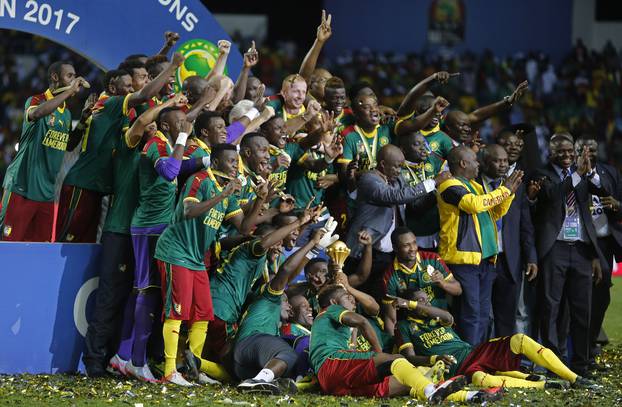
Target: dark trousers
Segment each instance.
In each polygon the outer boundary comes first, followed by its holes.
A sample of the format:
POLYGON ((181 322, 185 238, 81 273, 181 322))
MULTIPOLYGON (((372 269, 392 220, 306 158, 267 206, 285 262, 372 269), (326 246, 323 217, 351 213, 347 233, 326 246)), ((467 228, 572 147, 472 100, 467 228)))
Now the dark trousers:
POLYGON ((130 235, 108 232, 103 232, 101 239, 102 246, 100 274, 95 306, 85 339, 85 348, 83 359, 87 371, 92 370, 104 369, 110 356, 118 346, 118 338, 122 321, 124 305, 132 289, 134 261, 131 239, 130 235))
POLYGON ((257 375, 259 371, 265 367, 267 363, 273 359, 278 359, 286 363, 287 368, 282 377, 291 377, 297 361, 298 356, 294 350, 285 340, 280 337, 267 334, 256 334, 245 338, 235 344, 233 355, 233 372, 239 379, 243 380, 251 378, 257 375))
POLYGON ((612 273, 614 258, 615 239, 611 236, 602 238, 598 238, 598 244, 600 249, 609 264, 602 265, 603 273, 603 277, 601 282, 593 287, 592 298, 592 305, 590 331, 590 360, 594 358, 597 352, 596 342, 599 335, 606 312, 611 300, 610 289, 612 286, 612 273))
POLYGON ((457 322, 457 330, 462 339, 474 346, 488 339, 488 331, 490 324, 491 300, 493 283, 495 279, 496 273, 494 264, 485 258, 479 265, 463 265, 449 264, 448 267, 452 272, 455 279, 459 281, 462 287, 462 293, 457 302, 458 313, 457 322))
POLYGON ((506 257, 504 253, 500 253, 497 258, 496 267, 496 277, 494 281, 492 292, 492 309, 494 317, 494 327, 495 337, 510 336, 516 333, 516 319, 518 307, 519 297, 522 281, 522 271, 519 276, 519 280, 516 282, 507 265, 506 257))
POLYGON ((592 274, 591 261, 594 254, 591 246, 581 242, 571 243, 556 241, 549 252, 541 261, 542 271, 540 275, 540 326, 543 345, 550 348, 559 356, 563 356, 564 343, 567 339, 565 335, 560 335, 559 328, 565 300, 568 307, 568 313, 570 321, 569 330, 573 348, 570 368, 580 374, 585 372, 588 363, 589 349, 589 338, 590 312, 592 297, 592 274))

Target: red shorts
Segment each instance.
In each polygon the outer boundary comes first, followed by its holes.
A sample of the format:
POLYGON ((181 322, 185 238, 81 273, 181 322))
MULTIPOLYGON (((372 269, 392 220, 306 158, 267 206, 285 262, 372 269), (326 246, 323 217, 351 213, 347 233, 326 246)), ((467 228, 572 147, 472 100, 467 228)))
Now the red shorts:
POLYGON ((55 202, 41 202, 30 200, 16 193, 7 192, 6 193, 11 195, 8 198, 2 233, 2 241, 54 242, 54 236, 55 202))
POLYGON ((230 344, 233 337, 237 332, 238 324, 230 324, 215 316, 209 323, 203 355, 208 360, 220 363, 223 356, 228 352, 228 344, 230 344))
POLYGON ((96 241, 97 231, 101 214, 102 194, 98 192, 89 190, 74 186, 67 185, 63 185, 61 190, 57 221, 57 231, 56 239, 60 242, 85 243, 93 243, 96 241))
MULTIPOLYGON (((341 396, 345 395, 354 396, 379 397, 389 397, 389 384, 390 376, 382 378, 378 377, 376 368, 372 358, 369 358, 358 358, 352 359, 330 358, 324 361, 317 375, 320 386, 325 393, 332 395, 341 396)), ((366 354, 370 352, 360 352, 366 354)))
POLYGON ((520 369, 521 355, 514 354, 511 350, 510 344, 511 336, 494 338, 479 345, 471 351, 459 368, 457 374, 463 374, 470 378, 475 372, 480 371, 491 374, 498 372, 512 371, 520 369))
POLYGON ((214 318, 209 279, 206 271, 194 271, 180 266, 174 265, 157 260, 157 264, 161 277, 161 286, 163 301, 163 318, 168 319, 187 321, 210 321, 214 318))

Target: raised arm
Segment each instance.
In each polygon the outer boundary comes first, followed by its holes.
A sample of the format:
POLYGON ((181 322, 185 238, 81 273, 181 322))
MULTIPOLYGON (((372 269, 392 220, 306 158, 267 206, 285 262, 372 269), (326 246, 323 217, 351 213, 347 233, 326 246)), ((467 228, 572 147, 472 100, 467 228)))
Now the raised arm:
POLYGON ((178 33, 170 31, 166 31, 164 34, 165 40, 163 47, 160 50, 157 55, 162 55, 167 56, 169 52, 179 39, 180 37, 178 33))
POLYGON ((279 269, 275 277, 271 280, 270 285, 271 290, 279 292, 285 289, 288 283, 297 275, 297 271, 300 270, 304 263, 308 260, 306 256, 309 251, 318 244, 321 239, 326 232, 321 228, 315 231, 311 239, 304 246, 288 257, 284 264, 279 269))
POLYGON ((432 106, 422 114, 414 117, 412 121, 401 122, 399 126, 396 125, 395 131, 398 137, 412 132, 416 132, 426 127, 430 123, 433 118, 442 113, 442 111, 449 106, 449 102, 445 99, 441 97, 437 97, 432 106))
MULTIPOLYGON (((340 270, 335 273, 335 283, 340 284, 352 295, 361 306, 365 313, 370 316, 378 316, 380 312, 380 307, 373 297, 363 292, 358 290, 350 285, 347 276, 340 270)), ((336 266, 335 264, 331 263, 332 268, 336 266)))
POLYGON ((311 100, 307 106, 307 110, 301 115, 293 118, 286 121, 285 125, 286 129, 286 133, 291 136, 295 134, 299 130, 305 126, 305 124, 312 120, 319 112, 321 109, 320 103, 315 100, 311 100))
POLYGON ((472 127, 503 110, 512 106, 515 102, 519 100, 520 98, 528 88, 528 82, 524 81, 518 85, 511 95, 505 97, 501 100, 492 104, 477 109, 468 115, 470 123, 472 127))
POLYGON ((170 78, 174 73, 184 62, 184 57, 179 53, 175 53, 172 61, 167 68, 162 71, 158 76, 146 84, 140 91, 132 93, 129 97, 128 102, 128 106, 133 107, 142 104, 158 94, 162 87, 167 84, 170 78))
POLYGON ((256 49, 255 43, 256 42, 252 41, 252 45, 250 49, 244 54, 243 59, 243 67, 236 81, 233 91, 232 97, 233 103, 236 103, 243 99, 244 99, 246 91, 248 79, 251 70, 258 62, 258 53, 256 49))
POLYGON ((72 82, 70 86, 59 94, 35 107, 27 109, 27 120, 32 122, 44 117, 52 113, 65 102, 65 101, 79 92, 80 88, 85 87, 87 88, 91 86, 81 77, 77 77, 72 82))
POLYGON ((366 198, 368 202, 379 205, 386 205, 405 204, 409 203, 433 190, 434 186, 433 181, 426 184, 427 180, 414 186, 406 185, 397 185, 393 186, 382 181, 379 177, 372 173, 365 173, 359 180, 358 185, 358 194, 362 194, 366 198))
POLYGON ((450 77, 458 76, 460 73, 449 73, 444 71, 440 71, 429 76, 415 85, 408 93, 403 100, 397 112, 397 117, 403 117, 412 113, 415 109, 415 104, 418 98, 422 96, 429 88, 432 83, 436 81, 442 84, 446 84, 450 77))
POLYGON ((125 143, 131 148, 137 146, 140 142, 148 125, 156 120, 160 112, 164 109, 173 106, 181 106, 188 102, 186 98, 182 93, 174 95, 176 96, 159 105, 154 106, 143 113, 138 117, 127 131, 125 135, 125 143))
POLYGON ((332 15, 326 16, 326 11, 322 9, 322 14, 321 23, 317 30, 316 38, 311 48, 304 58, 299 71, 299 74, 308 82, 316 67, 318 58, 323 47, 326 42, 330 37, 332 33, 331 26, 332 15))
POLYGON ((348 275, 348 282, 351 287, 359 287, 367 281, 371 272, 372 264, 372 239, 370 234, 365 230, 361 230, 358 235, 359 241, 364 247, 362 256, 358 265, 357 271, 355 273, 348 275))
POLYGON ((209 80, 212 76, 217 75, 223 75, 225 70, 226 64, 231 47, 231 43, 226 40, 219 40, 218 45, 219 53, 218 58, 214 66, 205 78, 209 80))

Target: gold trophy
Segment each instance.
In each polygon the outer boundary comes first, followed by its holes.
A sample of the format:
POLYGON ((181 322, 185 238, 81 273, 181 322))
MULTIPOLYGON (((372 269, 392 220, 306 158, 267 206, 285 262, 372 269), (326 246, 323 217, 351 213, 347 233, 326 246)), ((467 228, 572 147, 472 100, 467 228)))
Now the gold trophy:
POLYGON ((345 261, 349 255, 351 251, 344 242, 338 240, 328 247, 326 251, 328 255, 331 259, 334 264, 338 266, 340 271, 342 272, 345 261))

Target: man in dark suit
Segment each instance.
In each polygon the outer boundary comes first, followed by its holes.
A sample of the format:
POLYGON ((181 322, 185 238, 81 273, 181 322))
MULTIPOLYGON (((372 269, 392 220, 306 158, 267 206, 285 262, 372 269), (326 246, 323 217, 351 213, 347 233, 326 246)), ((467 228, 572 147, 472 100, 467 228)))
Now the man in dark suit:
POLYGON ((597 368, 601 367, 595 363, 594 358, 598 353, 597 339, 600 333, 605 314, 610 302, 610 289, 612 285, 611 277, 614 259, 622 260, 622 217, 621 205, 622 195, 622 185, 619 171, 611 166, 597 161, 598 143, 593 139, 579 139, 575 144, 575 153, 587 148, 591 162, 600 180, 602 188, 611 195, 601 197, 597 195, 591 195, 590 211, 598 240, 598 245, 606 262, 602 264, 602 280, 594 285, 592 297, 592 309, 590 329, 590 368, 597 368))
MULTIPOLYGON (((570 365, 571 369, 583 377, 587 374, 589 358, 589 332, 593 274, 600 273, 599 260, 602 255, 598 246, 596 233, 589 209, 590 203, 590 193, 601 195, 600 180, 592 169, 587 151, 582 152, 575 161, 574 141, 571 135, 566 133, 552 135, 550 142, 550 164, 535 172, 535 179, 541 180, 541 188, 537 196, 537 200, 534 221, 536 232, 536 247, 540 263, 541 336, 543 344, 559 354, 566 338, 558 335, 558 324, 563 298, 567 301, 570 313, 570 333, 573 349, 570 365)), ((597 280, 600 275, 593 275, 597 280)))
MULTIPOLYGON (((493 285, 492 298, 492 308, 494 316, 495 337, 510 336, 517 332, 516 325, 516 316, 523 278, 524 260, 527 264, 526 273, 530 281, 537 276, 537 260, 534 241, 534 232, 530 212, 530 208, 526 196, 524 182, 516 189, 515 196, 506 215, 496 222, 499 252, 495 266, 497 275, 493 285)), ((512 150, 512 162, 510 162, 510 155, 501 145, 493 144, 485 147, 482 151, 481 158, 483 171, 480 181, 486 192, 496 189, 503 179, 515 171, 517 166, 516 161, 521 155, 512 150)))
POLYGON ((376 168, 365 173, 359 178, 357 185, 357 209, 351 222, 347 236, 346 243, 351 250, 350 258, 359 259, 363 250, 358 238, 359 231, 366 230, 372 238, 373 252, 372 271, 366 287, 376 287, 386 267, 393 259, 393 248, 390 236, 397 226, 404 224, 405 218, 405 205, 414 203, 429 194, 434 194, 436 190, 436 185, 450 177, 449 173, 445 172, 414 186, 408 185, 401 174, 402 168, 405 160, 403 152, 396 146, 390 144, 383 146, 378 155, 378 164, 376 168))

